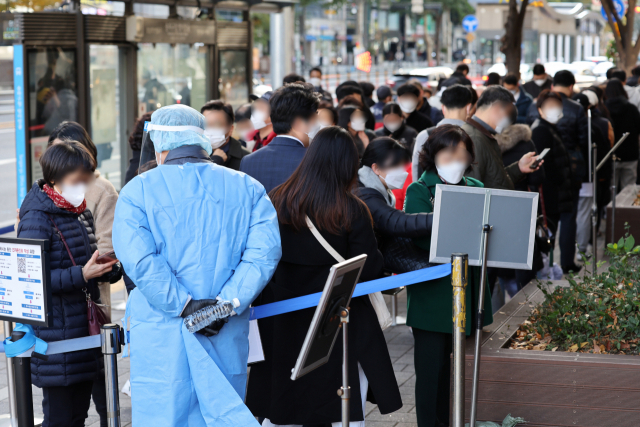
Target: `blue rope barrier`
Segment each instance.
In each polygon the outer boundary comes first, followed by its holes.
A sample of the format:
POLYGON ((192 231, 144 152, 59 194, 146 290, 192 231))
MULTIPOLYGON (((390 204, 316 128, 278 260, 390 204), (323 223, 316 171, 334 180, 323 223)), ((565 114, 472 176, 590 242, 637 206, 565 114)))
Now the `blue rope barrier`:
POLYGON ((14 231, 14 224, 0 228, 0 235, 2 235, 10 233, 14 231))

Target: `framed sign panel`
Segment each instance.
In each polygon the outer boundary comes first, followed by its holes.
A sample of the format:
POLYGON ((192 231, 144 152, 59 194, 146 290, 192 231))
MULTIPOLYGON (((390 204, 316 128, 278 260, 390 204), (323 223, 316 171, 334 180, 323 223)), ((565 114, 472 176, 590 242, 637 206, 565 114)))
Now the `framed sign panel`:
POLYGON ((51 302, 51 290, 49 284, 50 277, 49 262, 49 240, 35 239, 0 238, 0 320, 28 324, 35 326, 51 326, 52 317, 50 312, 51 302))
POLYGON ((447 185, 436 185, 433 228, 430 250, 430 262, 439 263, 450 263, 451 253, 467 253, 469 257, 469 265, 478 266, 482 265, 483 226, 488 223, 492 228, 489 237, 487 260, 487 267, 493 267, 532 270, 534 237, 539 193, 447 185))
POLYGON ((340 307, 348 307, 354 290, 367 257, 363 254, 332 266, 319 302, 315 312, 291 376, 291 380, 295 380, 323 365, 328 361, 340 328, 341 321, 340 314, 340 307))

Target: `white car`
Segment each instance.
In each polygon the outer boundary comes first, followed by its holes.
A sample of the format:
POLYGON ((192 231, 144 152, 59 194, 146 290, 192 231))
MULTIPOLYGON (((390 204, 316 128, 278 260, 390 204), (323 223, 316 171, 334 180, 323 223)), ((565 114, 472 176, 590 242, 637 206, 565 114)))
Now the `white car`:
POLYGON ((399 69, 386 84, 392 88, 396 88, 405 83, 409 80, 414 79, 418 80, 425 87, 437 88, 440 80, 449 78, 454 73, 452 68, 441 66, 436 67, 421 68, 409 69, 399 69))
MULTIPOLYGON (((506 65, 503 63, 496 63, 490 67, 487 71, 487 75, 494 72, 502 77, 506 75, 507 73, 506 65)), ((521 63, 519 69, 521 77, 521 80, 526 81, 530 80, 532 77, 532 69, 529 64, 521 63)))
POLYGON ((596 65, 593 69, 593 71, 596 76, 598 81, 602 82, 606 81, 606 73, 609 69, 614 67, 615 66, 612 62, 608 61, 604 61, 606 62, 601 62, 596 65))

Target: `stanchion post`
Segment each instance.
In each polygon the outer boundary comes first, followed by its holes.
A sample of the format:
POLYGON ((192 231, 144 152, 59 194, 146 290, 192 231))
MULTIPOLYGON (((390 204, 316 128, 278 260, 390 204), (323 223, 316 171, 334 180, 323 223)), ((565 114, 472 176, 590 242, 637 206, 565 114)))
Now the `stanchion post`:
POLYGON ((611 239, 610 243, 615 243, 615 221, 617 188, 616 165, 617 157, 614 153, 612 156, 613 176, 612 184, 611 188, 612 198, 611 221, 611 239))
POLYGON ((398 306, 397 301, 397 297, 395 294, 391 296, 391 308, 392 326, 396 326, 397 324, 397 310, 398 306))
MULTIPOLYGON (((34 419, 33 400, 31 380, 30 357, 12 357, 13 372, 15 383, 15 394, 17 405, 17 411, 18 427, 34 427, 34 419)), ((13 331, 11 335, 11 342, 19 341, 25 334, 25 332, 13 331)))
POLYGON ((592 191, 592 233, 593 269, 592 274, 595 276, 597 272, 597 265, 598 261, 597 250, 597 220, 598 216, 597 197, 597 144, 593 142, 592 149, 592 168, 593 172, 592 183, 593 186, 592 191))
MULTIPOLYGON (((15 381, 12 360, 11 358, 6 358, 7 370, 7 381, 8 395, 9 405, 10 425, 13 427, 17 427, 17 411, 15 389, 15 381)), ((4 336, 8 337, 12 336, 13 328, 13 323, 8 321, 4 321, 4 336)))
POLYGON ((468 254, 452 254, 452 276, 453 298, 453 405, 452 427, 464 427, 465 413, 465 346, 466 334, 465 330, 466 322, 466 290, 468 274, 468 254))
POLYGON ((102 352, 104 356, 105 382, 106 389, 107 411, 108 427, 121 427, 121 419, 119 401, 118 373, 117 364, 117 355, 121 352, 122 338, 121 328, 115 324, 106 324, 101 327, 101 332, 102 352))
POLYGON ((349 427, 350 413, 349 414, 350 394, 348 364, 348 334, 349 312, 348 308, 342 307, 344 308, 340 308, 340 312, 343 341, 343 353, 342 376, 342 387, 337 391, 342 400, 342 427, 349 427))

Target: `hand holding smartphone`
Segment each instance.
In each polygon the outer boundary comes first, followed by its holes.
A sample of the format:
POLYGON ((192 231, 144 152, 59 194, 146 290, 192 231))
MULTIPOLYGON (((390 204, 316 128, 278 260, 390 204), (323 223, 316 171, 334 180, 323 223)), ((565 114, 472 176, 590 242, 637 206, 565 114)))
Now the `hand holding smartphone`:
POLYGON ((530 166, 531 169, 533 170, 537 169, 541 161, 546 155, 550 150, 549 148, 545 148, 540 154, 537 158, 530 166))
POLYGON ((96 259, 96 263, 99 264, 104 264, 113 261, 117 261, 117 259, 115 255, 115 252, 113 250, 101 255, 96 259))

